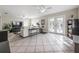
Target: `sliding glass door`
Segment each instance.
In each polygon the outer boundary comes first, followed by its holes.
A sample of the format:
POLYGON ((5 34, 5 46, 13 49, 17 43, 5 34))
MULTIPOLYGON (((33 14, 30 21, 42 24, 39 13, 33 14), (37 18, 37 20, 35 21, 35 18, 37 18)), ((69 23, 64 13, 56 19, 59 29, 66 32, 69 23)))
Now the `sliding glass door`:
POLYGON ((64 34, 64 18, 62 17, 55 17, 57 18, 53 18, 49 20, 49 32, 57 33, 64 34))

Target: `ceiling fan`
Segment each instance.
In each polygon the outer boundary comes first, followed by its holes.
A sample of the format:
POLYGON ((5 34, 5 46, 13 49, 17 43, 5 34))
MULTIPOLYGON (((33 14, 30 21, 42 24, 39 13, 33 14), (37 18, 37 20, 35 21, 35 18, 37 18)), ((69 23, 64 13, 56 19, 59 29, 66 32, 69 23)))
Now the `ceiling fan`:
POLYGON ((43 13, 50 9, 52 9, 52 7, 50 6, 45 5, 41 5, 40 7, 39 5, 39 9, 41 13, 43 13))

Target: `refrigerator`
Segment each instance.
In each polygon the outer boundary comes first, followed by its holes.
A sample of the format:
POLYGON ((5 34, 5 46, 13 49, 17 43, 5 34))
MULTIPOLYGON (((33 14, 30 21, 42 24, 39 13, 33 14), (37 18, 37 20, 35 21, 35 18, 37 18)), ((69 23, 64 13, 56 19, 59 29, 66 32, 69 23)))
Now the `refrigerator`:
POLYGON ((79 53, 79 19, 74 19, 73 22, 73 26, 72 30, 73 36, 73 40, 75 45, 74 48, 76 49, 74 49, 76 53, 79 53))

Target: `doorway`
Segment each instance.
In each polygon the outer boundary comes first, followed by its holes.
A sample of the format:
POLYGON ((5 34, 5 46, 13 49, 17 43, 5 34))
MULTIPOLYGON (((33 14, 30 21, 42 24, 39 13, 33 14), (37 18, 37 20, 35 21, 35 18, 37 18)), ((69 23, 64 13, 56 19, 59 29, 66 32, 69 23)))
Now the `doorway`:
POLYGON ((49 29, 48 28, 49 32, 57 33, 60 34, 64 34, 65 29, 63 28, 65 28, 64 17, 54 17, 56 18, 49 19, 49 27, 48 25, 49 29))

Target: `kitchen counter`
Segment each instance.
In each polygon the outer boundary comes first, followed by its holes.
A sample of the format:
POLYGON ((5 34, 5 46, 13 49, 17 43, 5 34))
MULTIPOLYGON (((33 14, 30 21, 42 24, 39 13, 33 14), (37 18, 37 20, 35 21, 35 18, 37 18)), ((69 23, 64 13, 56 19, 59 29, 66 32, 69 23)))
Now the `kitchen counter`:
POLYGON ((34 35, 39 33, 39 28, 33 28, 29 29, 29 33, 30 37, 32 35, 34 35))

